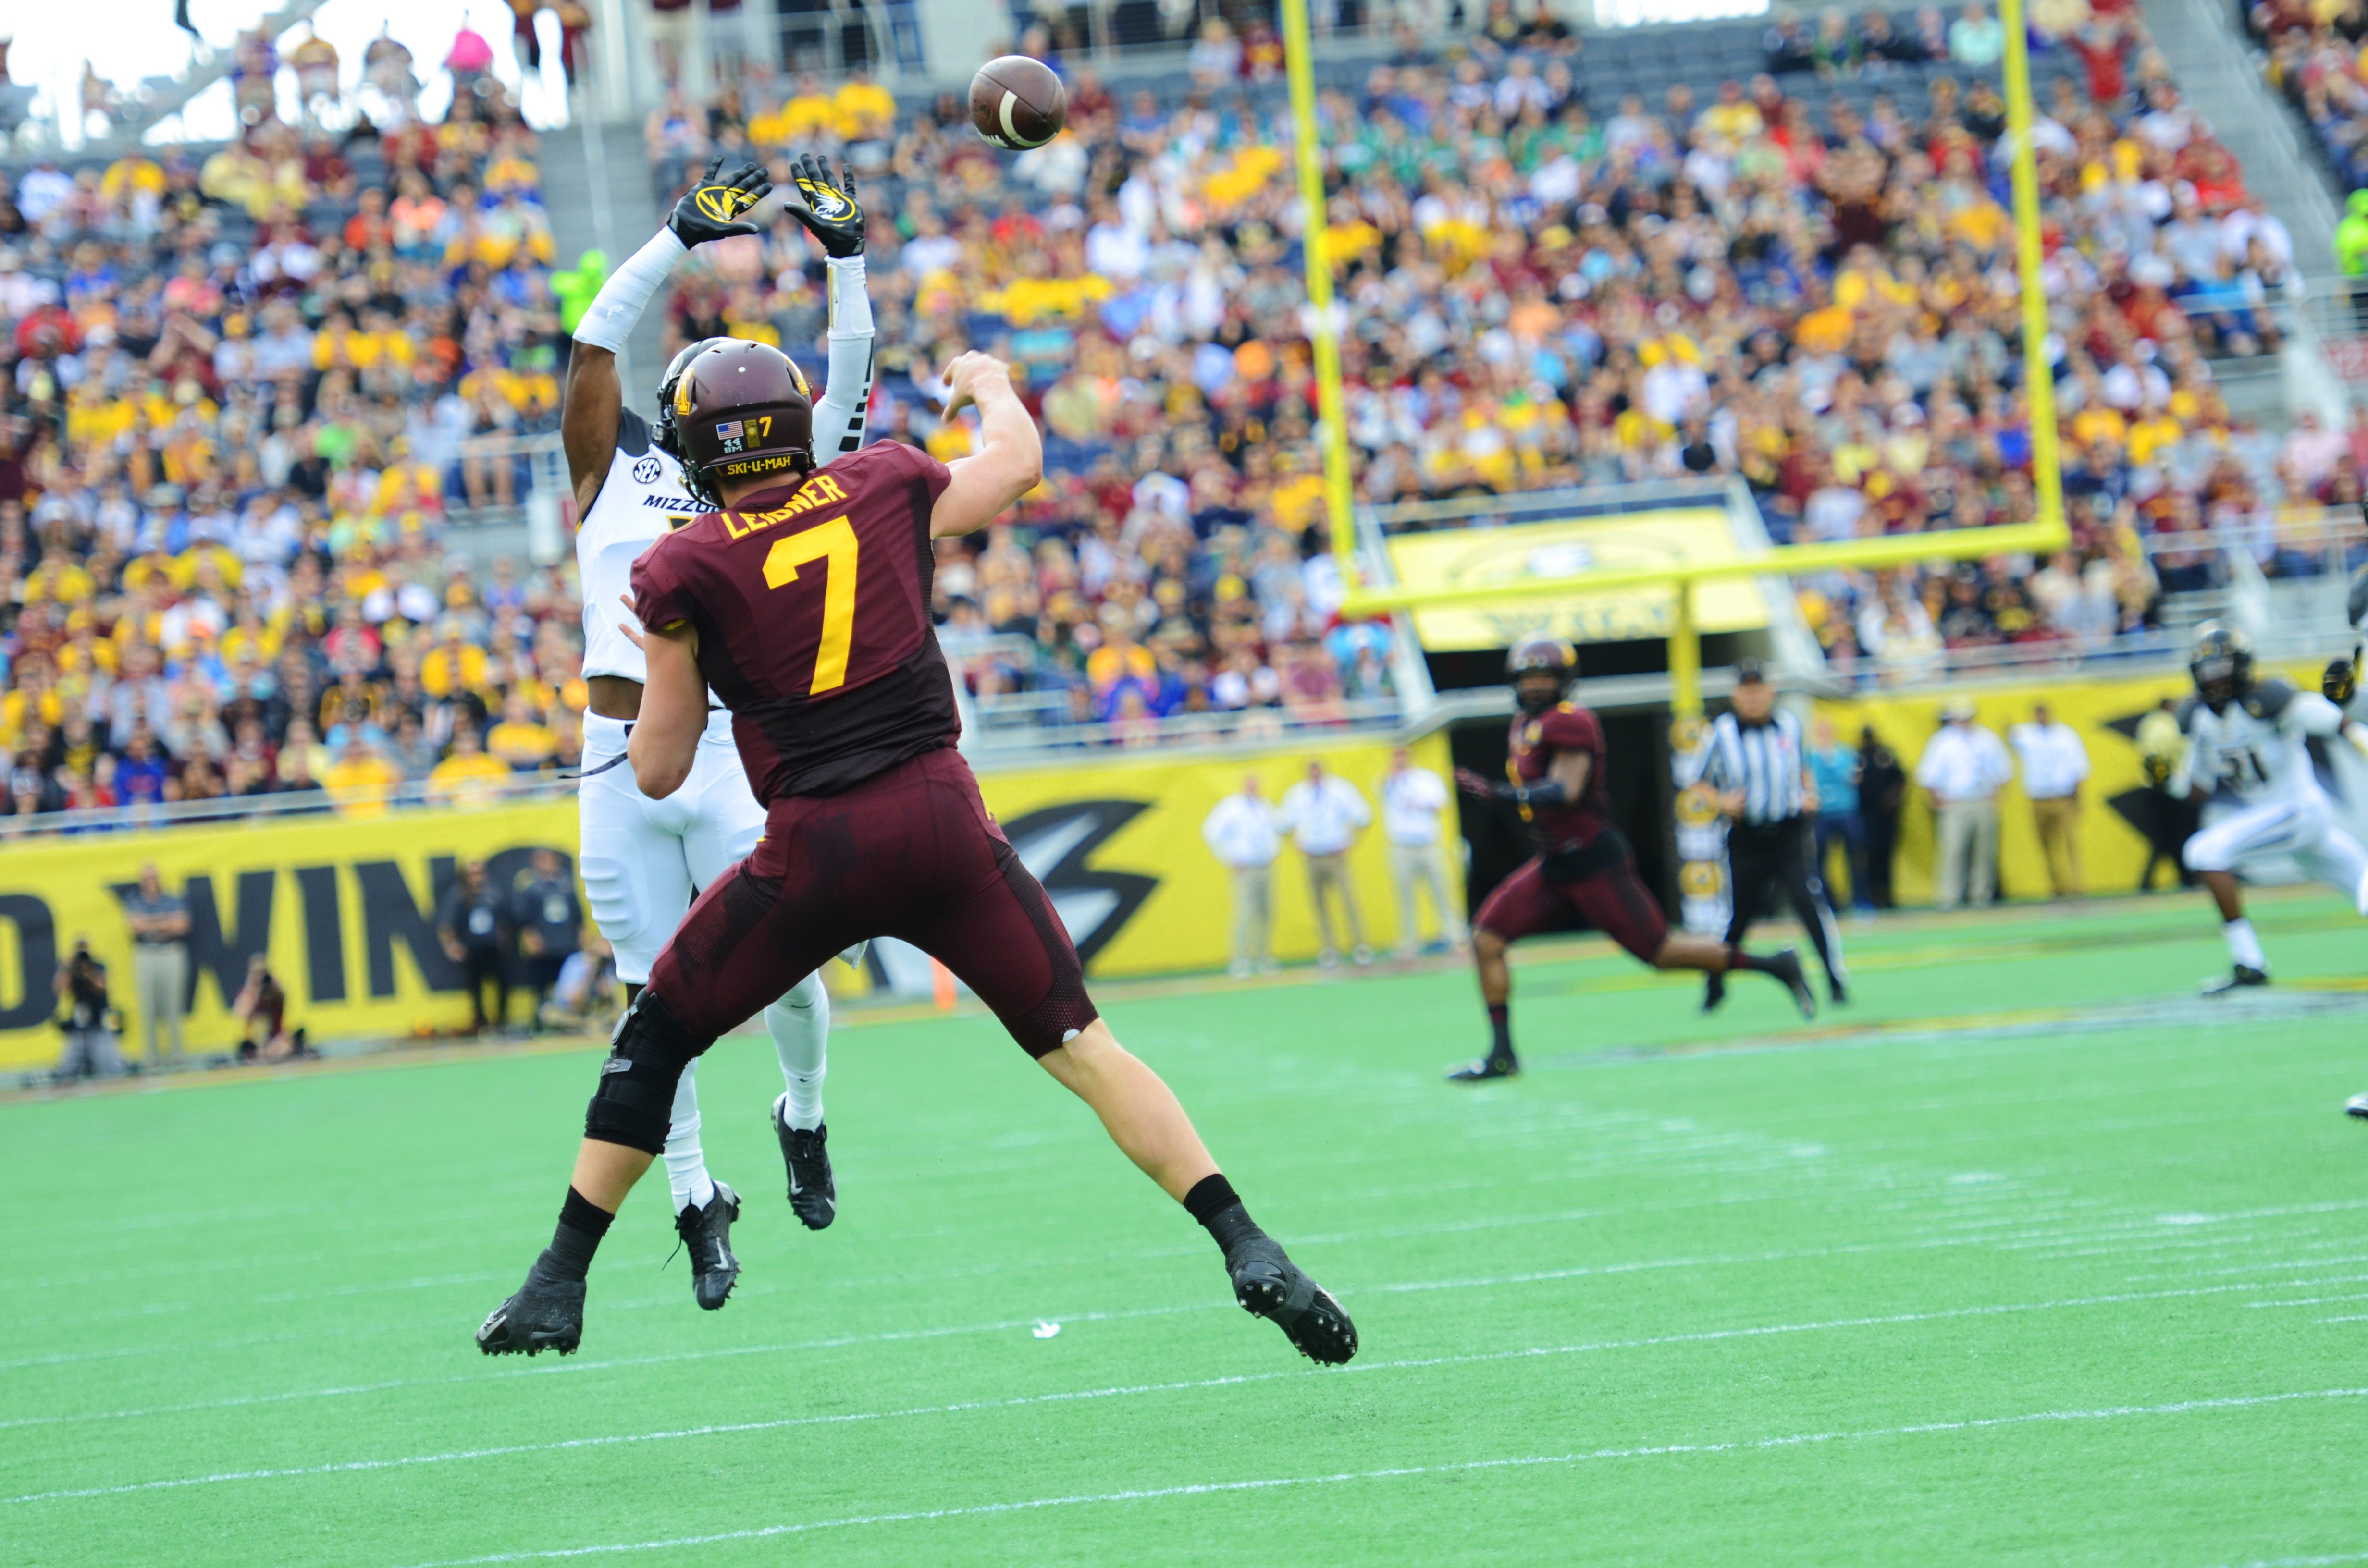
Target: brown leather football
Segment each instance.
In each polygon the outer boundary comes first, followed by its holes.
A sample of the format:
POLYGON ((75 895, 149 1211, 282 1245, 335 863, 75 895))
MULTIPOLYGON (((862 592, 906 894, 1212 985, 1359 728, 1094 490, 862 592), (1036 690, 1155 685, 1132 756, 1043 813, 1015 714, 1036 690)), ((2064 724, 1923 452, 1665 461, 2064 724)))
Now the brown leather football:
POLYGON ((1040 146, 1053 139, 1064 125, 1067 104, 1065 89, 1054 73, 1040 61, 1023 55, 1007 55, 989 62, 974 76, 969 91, 969 110, 975 127, 989 142, 1015 152, 1040 146))

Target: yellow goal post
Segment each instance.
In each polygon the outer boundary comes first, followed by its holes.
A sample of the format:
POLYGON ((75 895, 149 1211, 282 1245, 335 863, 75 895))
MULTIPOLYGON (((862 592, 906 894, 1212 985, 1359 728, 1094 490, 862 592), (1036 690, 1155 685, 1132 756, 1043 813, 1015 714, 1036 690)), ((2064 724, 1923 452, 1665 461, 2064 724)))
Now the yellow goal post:
POLYGON ((2044 347, 2048 325, 2032 128, 2032 110, 2022 0, 2000 0, 2015 237, 2036 517, 2029 522, 1789 546, 1719 563, 1606 570, 1483 586, 1365 586, 1356 563, 1356 518, 1331 270, 1326 250, 1327 222, 1318 138, 1308 0, 1281 0, 1304 233, 1304 244, 1322 436, 1325 504, 1333 549, 1348 592, 1342 613, 1362 618, 1436 606, 1549 600, 1572 595, 1650 587, 1672 589, 1676 615, 1668 643, 1673 716, 1682 718, 1701 713, 1700 641, 1692 612, 1693 586, 1709 580, 1850 569, 1872 570, 1937 560, 1967 560, 2010 553, 2050 554, 2069 541, 2064 515, 2055 404, 2044 347))

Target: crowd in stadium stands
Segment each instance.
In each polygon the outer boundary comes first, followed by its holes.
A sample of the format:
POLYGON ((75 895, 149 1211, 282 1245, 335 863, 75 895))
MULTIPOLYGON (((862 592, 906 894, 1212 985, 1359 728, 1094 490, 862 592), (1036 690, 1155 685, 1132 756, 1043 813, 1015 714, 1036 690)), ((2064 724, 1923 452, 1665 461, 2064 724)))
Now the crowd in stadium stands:
MULTIPOLYGON (((564 346, 532 131, 458 43, 454 108, 438 124, 399 111, 335 138, 252 96, 247 135, 207 155, 132 153, 105 167, 36 166, 0 192, 0 578, 8 582, 0 719, 7 812, 325 789, 359 808, 399 779, 466 800, 575 756, 581 697, 572 574, 449 550, 445 512, 513 500, 516 465, 476 439, 550 429, 564 346)), ((2021 519, 2032 509, 2000 95, 1987 78, 2003 41, 1984 8, 1772 25, 1761 74, 1591 104, 1576 88, 1583 40, 1494 0, 1477 34, 1429 46, 1402 32, 1395 57, 1323 97, 1331 249, 1347 308, 1348 429, 1365 500, 1388 503, 1683 475, 1742 477, 1779 540, 1825 540, 2021 519)), ((1391 692, 1387 630, 1341 621, 1327 544, 1292 179, 1271 33, 1208 25, 1168 97, 1069 70, 1069 132, 1017 158, 986 147, 951 96, 912 114, 860 73, 835 85, 748 74, 706 103, 675 99, 648 124, 650 156, 668 189, 712 149, 837 149, 863 173, 882 372, 874 433, 959 456, 969 427, 935 417, 935 369, 971 343, 1011 357, 1047 432, 1048 483, 982 540, 945 542, 936 580, 948 643, 980 699, 1144 740, 1172 714, 1327 721, 1391 692)), ((1932 669, 1950 649, 2075 638, 2092 646, 2147 627, 2164 590, 2203 585, 2216 539, 2244 537, 2272 572, 2305 564, 2280 542, 2283 519, 2359 495, 2368 427, 2270 434, 2227 413, 2211 364, 2274 348, 2290 243, 2169 80, 2130 0, 2034 6, 2043 92, 2036 142, 2062 360, 2055 377, 2076 543, 2058 558, 1806 581, 1801 604, 1834 659, 1891 678, 1932 669)), ((703 248, 677 276, 669 337, 740 333, 813 355, 825 314, 818 256, 786 217, 768 234, 703 248)), ((363 62, 372 83, 409 83, 411 60, 382 38, 363 62)))
POLYGON ((2304 0, 2260 0, 2242 8, 2247 29, 2266 52, 2266 79, 2283 94, 2310 127, 2319 151, 2347 190, 2368 187, 2368 62, 2362 62, 2362 44, 2368 40, 2368 13, 2358 0, 2341 0, 2336 4, 2313 4, 2304 0))
POLYGON ((552 242, 539 192, 537 139, 491 77, 456 68, 453 108, 438 124, 409 115, 410 56, 383 37, 370 47, 369 74, 396 112, 337 137, 278 117, 263 65, 241 69, 247 134, 211 153, 141 152, 72 171, 41 161, 0 192, 0 687, 6 815, 244 796, 371 812, 404 780, 445 800, 479 800, 511 778, 571 762, 579 744, 578 607, 567 574, 447 551, 447 509, 511 499, 512 461, 469 450, 472 439, 552 428, 562 338, 550 283, 552 242))
MULTIPOLYGON (((1780 541, 2020 521, 2032 513, 2002 98, 1992 80, 2004 36, 1983 7, 1774 24, 1759 75, 1595 103, 1574 88, 1584 40, 1494 0, 1477 37, 1433 49, 1400 33, 1397 57, 1323 100, 1332 252, 1349 314, 1349 428, 1365 499, 1389 502, 1691 474, 1743 476, 1780 541)), ((1299 210, 1269 35, 1211 23, 1190 54, 1190 90, 1108 92, 1089 68, 1068 68, 1069 134, 1015 159, 986 147, 951 97, 894 126, 876 87, 798 81, 785 97, 754 84, 652 117, 649 146, 668 190, 708 148, 840 146, 870 174, 884 427, 954 455, 968 437, 929 418, 929 370, 963 343, 988 342, 1020 363, 1048 433, 1049 483, 980 550, 946 545, 940 606, 955 628, 1006 636, 970 673, 981 689, 1053 683, 1104 717, 1383 690, 1379 635, 1333 628, 1298 256, 1299 210)), ((2211 366, 2279 347, 2274 295, 2293 273, 2290 239, 2172 83, 2131 0, 2034 6, 2048 283, 2064 347, 2055 382, 2077 541, 2062 557, 1808 582, 1801 601, 1833 657, 1892 676, 1930 668, 1949 649, 2071 638, 2093 644, 2148 627, 2162 590, 2203 584, 2210 551, 2168 552, 2150 536, 2244 528, 2271 571, 2302 563, 2276 545, 2279 519, 2357 496, 2368 428, 2274 435, 2228 413, 2211 366)), ((674 308, 678 335, 729 329, 809 345, 822 307, 803 247, 786 223, 687 280, 674 308)))

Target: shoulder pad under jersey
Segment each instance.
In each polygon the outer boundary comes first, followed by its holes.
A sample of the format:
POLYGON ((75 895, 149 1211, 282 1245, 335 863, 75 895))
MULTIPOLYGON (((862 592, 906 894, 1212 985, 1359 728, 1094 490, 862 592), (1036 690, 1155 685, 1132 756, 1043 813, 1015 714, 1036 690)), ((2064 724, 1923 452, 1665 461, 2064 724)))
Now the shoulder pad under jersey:
POLYGON ((2202 705, 2199 697, 2191 695, 2180 701, 2174 711, 2180 732, 2183 734, 2192 733, 2193 721, 2202 705))
POLYGON ((2280 717, 2297 694, 2294 687, 2283 677, 2274 676, 2257 683, 2246 698, 2244 705, 2248 713, 2258 719, 2273 721, 2280 717))
POLYGON ((630 456, 638 458, 648 451, 651 444, 649 425, 632 406, 620 404, 616 437, 616 447, 630 456))

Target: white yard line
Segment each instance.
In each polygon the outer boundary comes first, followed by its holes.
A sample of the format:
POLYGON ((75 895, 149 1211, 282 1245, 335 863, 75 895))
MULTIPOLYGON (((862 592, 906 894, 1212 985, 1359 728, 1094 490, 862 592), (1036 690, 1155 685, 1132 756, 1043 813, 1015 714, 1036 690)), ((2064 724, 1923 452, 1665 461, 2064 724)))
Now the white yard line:
MULTIPOLYGON (((833 1529, 1008 1514, 1046 1509, 1507 1470, 1574 1465, 1604 1460, 1737 1454, 1821 1444, 1975 1431, 2030 1424, 2099 1421, 2253 1407, 2301 1401, 2368 1397, 2368 1389, 2353 1388, 2191 1400, 2153 1405, 2035 1413, 1849 1431, 1816 1432, 1714 1443, 1688 1443, 1604 1449, 1555 1455, 1499 1458, 1313 1475, 1208 1483, 975 1505, 967 1506, 853 1516, 669 1539, 488 1554, 418 1564, 414 1568, 476 1568, 480 1565, 685 1548, 833 1529)), ((2294 1565, 2353 1561, 2350 1558, 2294 1559, 2294 1565)))
MULTIPOLYGON (((0 1506, 255 1481, 398 1469, 507 1456, 953 1414, 1239 1385, 1304 1375, 1304 1368, 1284 1370, 1162 1383, 1132 1385, 870 1412, 797 1416, 631 1434, 620 1434, 277 1469, 261 1469, 94 1487, 54 1490, 0 1499, 0 1506)), ((2278 1288, 2264 1282, 2242 1282, 2185 1290, 2124 1293, 2040 1302, 2003 1303, 1793 1324, 1772 1324, 1349 1365, 1338 1375, 1421 1369, 1861 1328, 1893 1326, 2247 1292, 2278 1288)))

